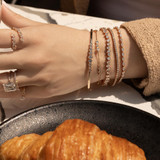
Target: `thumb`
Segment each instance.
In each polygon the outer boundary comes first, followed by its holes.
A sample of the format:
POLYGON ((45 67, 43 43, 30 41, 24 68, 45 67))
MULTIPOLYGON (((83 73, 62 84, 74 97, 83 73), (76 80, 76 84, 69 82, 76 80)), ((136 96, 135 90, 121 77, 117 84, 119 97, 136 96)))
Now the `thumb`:
POLYGON ((33 26, 42 24, 42 23, 31 20, 24 17, 10 10, 7 3, 4 0, 2 3, 2 11, 1 9, 2 20, 7 26, 11 27, 15 27, 19 28, 33 26))

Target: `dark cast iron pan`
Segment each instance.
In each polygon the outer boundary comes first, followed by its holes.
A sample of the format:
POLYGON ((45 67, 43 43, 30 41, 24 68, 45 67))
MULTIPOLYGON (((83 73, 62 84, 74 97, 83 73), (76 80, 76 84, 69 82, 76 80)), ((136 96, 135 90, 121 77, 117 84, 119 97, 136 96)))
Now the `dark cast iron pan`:
POLYGON ((66 119, 72 119, 77 118, 85 120, 94 123, 104 130, 111 134, 119 137, 123 137, 136 144, 144 150, 147 158, 147 160, 160 160, 160 119, 150 114, 140 110, 127 106, 119 104, 107 102, 99 101, 86 101, 80 100, 78 101, 72 101, 60 102, 42 106, 29 110, 10 119, 0 125, 0 144, 11 138, 25 134, 32 133, 36 133, 41 134, 47 131, 53 130, 66 119))

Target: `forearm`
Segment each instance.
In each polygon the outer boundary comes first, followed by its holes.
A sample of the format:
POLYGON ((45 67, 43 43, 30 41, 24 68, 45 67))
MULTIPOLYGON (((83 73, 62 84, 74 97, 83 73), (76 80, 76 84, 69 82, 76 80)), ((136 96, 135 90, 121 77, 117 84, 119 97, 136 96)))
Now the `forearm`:
POLYGON ((132 38, 127 32, 126 30, 122 28, 121 30, 122 32, 122 36, 124 40, 124 50, 125 54, 126 58, 125 56, 126 69, 126 73, 124 78, 143 78, 147 77, 147 67, 146 62, 143 56, 143 55, 138 47, 136 43, 132 38))

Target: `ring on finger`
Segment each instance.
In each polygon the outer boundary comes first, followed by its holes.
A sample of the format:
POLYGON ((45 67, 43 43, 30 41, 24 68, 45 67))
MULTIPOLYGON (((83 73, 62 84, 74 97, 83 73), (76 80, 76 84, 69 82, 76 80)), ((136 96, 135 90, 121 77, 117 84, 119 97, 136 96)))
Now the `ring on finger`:
POLYGON ((17 82, 16 77, 16 71, 12 72, 13 74, 13 79, 14 83, 16 86, 16 90, 19 90, 18 80, 17 82))
POLYGON ((12 73, 13 73, 15 72, 9 71, 11 72, 7 73, 8 82, 3 84, 2 83, 5 92, 14 92, 18 90, 19 90, 19 88, 17 84, 19 83, 16 83, 16 79, 15 74, 13 76, 13 81, 11 81, 12 77, 12 73))
POLYGON ((15 34, 11 33, 11 48, 14 50, 18 49, 17 48, 15 36, 15 34))
POLYGON ((22 42, 23 44, 24 40, 23 35, 20 29, 18 28, 12 27, 11 29, 17 32, 17 33, 19 37, 20 42, 22 42))

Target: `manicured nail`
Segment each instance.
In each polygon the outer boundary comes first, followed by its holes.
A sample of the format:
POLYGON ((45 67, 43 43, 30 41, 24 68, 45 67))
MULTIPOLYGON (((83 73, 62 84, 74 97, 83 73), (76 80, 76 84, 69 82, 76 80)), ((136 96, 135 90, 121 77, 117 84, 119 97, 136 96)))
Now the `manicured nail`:
POLYGON ((2 1, 2 5, 7 6, 5 7, 9 8, 9 5, 3 0, 2 1))

